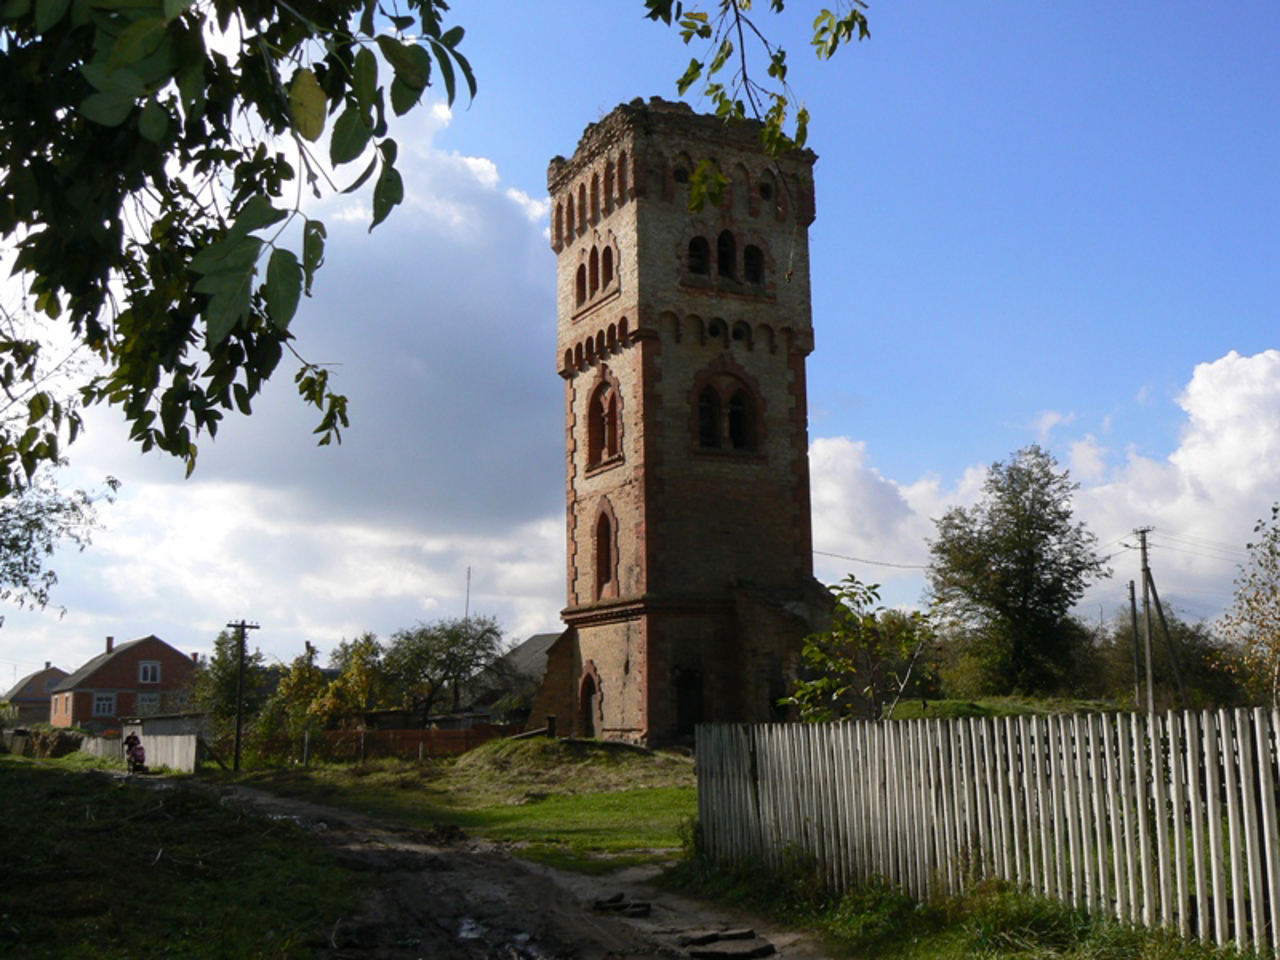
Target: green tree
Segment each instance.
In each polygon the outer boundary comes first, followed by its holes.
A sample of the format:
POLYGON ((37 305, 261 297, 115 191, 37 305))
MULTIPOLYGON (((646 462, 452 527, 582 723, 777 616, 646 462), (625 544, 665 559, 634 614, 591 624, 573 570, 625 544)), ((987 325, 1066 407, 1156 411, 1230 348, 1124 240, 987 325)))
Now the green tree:
POLYGON ((980 502, 970 508, 952 508, 935 522, 937 536, 930 544, 931 560, 927 575, 935 610, 957 657, 971 660, 999 689, 990 692, 1043 693, 1059 687, 1070 679, 1072 653, 1079 645, 1081 633, 1070 612, 1091 583, 1111 573, 1095 550, 1096 538, 1082 522, 1073 522, 1071 499, 1078 486, 1047 452, 1033 444, 989 468, 980 502))
MULTIPOLYGON (((235 631, 224 630, 216 637, 212 656, 200 658, 192 679, 192 699, 197 709, 210 718, 216 743, 223 747, 234 736, 237 701, 237 676, 239 656, 238 640, 235 631)), ((269 678, 263 654, 257 649, 245 652, 243 677, 241 688, 242 719, 247 725, 256 717, 268 695, 269 678)))
POLYGON ((330 668, 340 671, 338 677, 331 681, 313 705, 311 712, 322 720, 326 726, 364 727, 366 713, 387 704, 389 686, 384 647, 374 633, 366 632, 352 641, 342 640, 330 655, 330 668))
POLYGON ((496 620, 487 616, 440 620, 432 624, 423 623, 393 634, 386 652, 385 665, 390 679, 405 706, 425 718, 440 709, 458 710, 471 687, 502 654, 502 635, 496 620))
POLYGON ((329 681, 316 662, 318 650, 307 641, 304 653, 294 659, 265 703, 259 716, 258 727, 261 734, 267 736, 282 733, 291 740, 295 740, 307 732, 323 729, 323 721, 317 708, 327 689, 329 681))
MULTIPOLYGON (((363 167, 340 187, 349 192, 372 180, 373 225, 380 223, 403 198, 396 144, 388 135, 388 113, 404 114, 416 105, 435 74, 452 102, 459 80, 474 94, 473 72, 460 50, 462 28, 445 26, 443 0, 404 0, 410 15, 384 14, 373 0, 308 0, 295 4, 248 0, 8 0, 0 10, 0 236, 16 250, 15 267, 38 313, 66 322, 74 339, 102 359, 107 368, 82 387, 86 400, 119 406, 141 448, 164 450, 194 466, 198 434, 214 434, 225 411, 247 412, 291 344, 290 320, 324 258, 325 225, 300 211, 303 187, 317 195, 335 187, 329 173, 361 159, 363 167)), ((24 484, 40 462, 57 461, 62 438, 73 439, 78 424, 53 397, 41 390, 30 398, 30 429, 0 429, 0 496, 24 484)), ((346 424, 345 401, 329 389, 326 370, 304 362, 296 379, 300 395, 323 411, 318 431, 324 444, 346 424)), ((38 339, 8 338, 0 342, 0 386, 8 388, 29 378, 45 345, 38 339)))
POLYGON ((1280 503, 1272 505, 1270 517, 1259 519, 1253 528, 1254 540, 1246 545, 1250 558, 1241 568, 1235 582, 1235 591, 1232 604, 1222 619, 1222 628, 1226 637, 1244 649, 1250 667, 1261 682, 1265 696, 1273 707, 1280 707, 1280 503))
POLYGON ((806 637, 801 656, 801 675, 785 703, 797 707, 804 721, 821 722, 845 718, 890 719, 899 700, 925 689, 919 669, 924 651, 933 637, 927 618, 922 613, 884 609, 879 603, 878 585, 863 584, 851 574, 837 587, 831 588, 835 601, 830 628, 806 637))
MULTIPOLYGON (((1172 644, 1172 652, 1157 619, 1153 614, 1152 663, 1158 708, 1210 708, 1239 706, 1247 703, 1247 671, 1242 651, 1205 621, 1190 622, 1167 610, 1165 616, 1172 644)), ((1091 661, 1079 674, 1093 680, 1097 687, 1082 692, 1122 702, 1131 702, 1134 694, 1134 636, 1132 616, 1125 610, 1110 623, 1092 652, 1091 661)), ((1140 616, 1137 640, 1145 659, 1145 640, 1140 616)), ((1145 690, 1145 669, 1141 680, 1145 690)), ((1145 704, 1139 702, 1138 709, 1145 709, 1145 704)))

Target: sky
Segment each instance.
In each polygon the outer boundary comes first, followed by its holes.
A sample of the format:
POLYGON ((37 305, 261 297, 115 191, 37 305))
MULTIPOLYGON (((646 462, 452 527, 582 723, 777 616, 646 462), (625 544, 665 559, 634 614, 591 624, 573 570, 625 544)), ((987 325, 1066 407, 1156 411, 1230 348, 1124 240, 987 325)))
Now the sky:
MULTIPOLYGON (((1152 572, 1164 604, 1188 620, 1215 619, 1229 603, 1252 527, 1280 497, 1280 7, 1273 1, 1039 4, 872 1, 870 38, 818 63, 804 37, 816 8, 793 0, 784 16, 759 15, 769 35, 789 48, 790 84, 810 112, 818 216, 810 232, 815 350, 808 363, 815 575, 830 584, 851 573, 879 585, 886 605, 921 605, 933 522, 951 507, 974 504, 989 464, 1039 442, 1080 485, 1074 504, 1115 573, 1088 591, 1077 613, 1092 623, 1115 616, 1140 570, 1134 528, 1150 526, 1152 572)), ((314 446, 315 417, 293 396, 292 371, 281 371, 249 419, 230 417, 187 480, 181 465, 134 449, 112 410, 93 409, 64 481, 98 490, 108 474, 123 483, 88 551, 57 553, 54 610, 0 612, 0 686, 52 662, 69 672, 116 641, 156 634, 186 652, 208 652, 225 624, 244 618, 261 626, 250 637, 269 659, 289 662, 309 640, 327 654, 339 641, 471 612, 496 616, 510 641, 557 629, 564 596, 563 385, 555 370, 555 260, 548 243, 547 162, 572 153, 586 125, 636 96, 676 98, 675 82, 691 56, 674 31, 643 19, 640 0, 559 0, 553 5, 497 0, 454 8, 480 91, 450 111, 434 100, 396 126, 407 201, 370 235, 368 202, 342 196, 319 206, 330 230, 324 270, 292 325, 303 357, 332 365, 353 421, 340 447, 314 446)))

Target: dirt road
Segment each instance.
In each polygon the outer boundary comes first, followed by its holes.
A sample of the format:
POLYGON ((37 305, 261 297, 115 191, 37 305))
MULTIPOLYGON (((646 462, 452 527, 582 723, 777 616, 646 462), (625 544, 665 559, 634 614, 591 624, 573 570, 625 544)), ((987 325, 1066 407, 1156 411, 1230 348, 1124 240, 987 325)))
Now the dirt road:
POLYGON ((338 851, 349 863, 370 873, 369 894, 358 912, 337 922, 315 955, 323 960, 477 960, 528 960, 669 957, 713 958, 780 957, 786 960, 821 960, 827 955, 809 939, 663 892, 646 883, 653 870, 632 870, 602 878, 571 874, 520 861, 504 851, 457 836, 408 829, 349 812, 284 798, 237 786, 224 791, 223 802, 244 805, 266 815, 294 820, 338 851))

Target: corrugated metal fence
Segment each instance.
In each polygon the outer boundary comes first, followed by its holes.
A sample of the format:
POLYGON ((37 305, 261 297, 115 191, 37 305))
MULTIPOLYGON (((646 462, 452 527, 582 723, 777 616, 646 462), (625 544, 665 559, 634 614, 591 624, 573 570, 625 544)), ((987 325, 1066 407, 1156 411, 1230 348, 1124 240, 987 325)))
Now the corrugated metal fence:
POLYGON ((696 759, 703 851, 720 862, 783 868, 797 852, 813 859, 835 891, 880 877, 921 898, 959 893, 978 878, 998 876, 1029 890, 1133 923, 1165 926, 1202 941, 1280 953, 1280 823, 1277 810, 1279 713, 1258 709, 1171 713, 1164 716, 1117 714, 801 725, 707 725, 699 728, 696 759))

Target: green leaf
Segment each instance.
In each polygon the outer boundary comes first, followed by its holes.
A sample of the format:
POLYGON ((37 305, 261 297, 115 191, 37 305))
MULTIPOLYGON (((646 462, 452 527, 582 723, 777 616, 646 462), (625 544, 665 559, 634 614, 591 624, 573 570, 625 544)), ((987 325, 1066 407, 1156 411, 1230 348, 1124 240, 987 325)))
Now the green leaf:
POLYGON ((43 35, 63 18, 70 6, 70 0, 40 0, 35 9, 35 25, 37 33, 43 35))
POLYGON ((330 145, 330 161, 336 166, 347 163, 358 158, 364 151, 370 140, 371 131, 360 110, 354 107, 347 107, 334 124, 330 145))
POLYGON ((86 119, 107 127, 115 127, 121 125, 128 116, 135 104, 134 98, 126 94, 97 92, 88 97, 80 104, 79 111, 86 119))
POLYGON ((376 56, 367 47, 362 47, 356 54, 353 67, 352 90, 361 109, 367 112, 373 108, 377 90, 378 65, 376 56))
POLYGON ((392 209, 402 201, 404 196, 403 180, 397 170, 389 164, 385 164, 375 185, 373 201, 373 220, 370 226, 370 232, 389 215, 392 209))
POLYGON ((310 297, 313 279, 316 272, 323 264, 326 233, 324 225, 321 221, 308 219, 305 223, 303 233, 303 261, 305 276, 305 293, 310 297))
POLYGON ((49 413, 51 406, 51 398, 48 393, 38 392, 32 396, 28 402, 28 420, 29 424, 34 424, 41 420, 49 413))
POLYGON ((309 141, 315 142, 323 132, 327 106, 327 98, 314 73, 309 69, 304 68, 295 73, 290 88, 290 109, 295 128, 300 136, 309 141))
POLYGON ((112 46, 107 64, 109 68, 113 70, 132 65, 142 60, 156 50, 165 34, 166 28, 165 20, 158 18, 146 18, 134 22, 121 33, 112 46))
POLYGON ((455 82, 452 64, 450 61, 448 49, 440 46, 436 41, 432 41, 439 48, 436 60, 445 84, 448 105, 452 105, 455 99, 455 82))
POLYGON ((228 233, 228 240, 246 237, 250 233, 278 222, 288 215, 288 211, 275 208, 269 198, 261 194, 256 194, 249 197, 241 207, 236 217, 234 225, 228 233))
POLYGON ((139 132, 147 140, 154 143, 159 143, 163 141, 168 130, 169 120, 169 113, 153 96, 147 102, 143 109, 139 122, 139 132))
POLYGON ((301 294, 303 279, 303 270, 294 251, 278 248, 273 251, 268 263, 266 283, 264 288, 269 318, 280 330, 286 330, 295 313, 301 294))
POLYGON ((237 323, 248 314, 251 301, 253 279, 262 241, 252 236, 230 237, 226 240, 212 244, 196 254, 191 261, 191 269, 202 276, 195 286, 196 291, 210 295, 210 300, 204 312, 206 323, 206 334, 211 347, 223 342, 237 323))
POLYGON ((354 182, 342 190, 342 193, 347 194, 353 193, 359 189, 370 177, 376 169, 378 165, 378 157, 375 153, 371 158, 367 167, 354 182))
POLYGON ((421 91, 428 86, 431 62, 430 54, 421 46, 415 43, 407 44, 387 35, 378 35, 377 42, 384 56, 394 69, 397 77, 410 87, 421 91))
POLYGON ((406 85, 398 75, 392 82, 390 90, 392 109, 396 116, 402 116, 412 109, 420 100, 423 91, 406 85))
POLYGON ((702 73, 703 63, 694 57, 690 62, 684 73, 677 81, 677 90, 682 97, 688 90, 700 77, 702 73))

